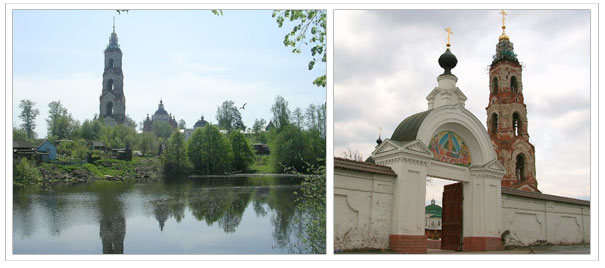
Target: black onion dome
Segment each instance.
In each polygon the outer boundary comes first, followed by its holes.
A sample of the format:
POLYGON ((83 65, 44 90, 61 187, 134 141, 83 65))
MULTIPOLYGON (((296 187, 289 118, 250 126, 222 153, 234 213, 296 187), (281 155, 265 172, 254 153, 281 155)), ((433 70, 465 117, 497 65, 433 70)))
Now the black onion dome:
POLYGON ((444 74, 451 75, 451 69, 453 69, 457 64, 457 60, 456 56, 452 53, 451 52, 449 48, 440 56, 438 61, 440 66, 445 69, 445 70, 444 74))
POLYGON ((200 128, 205 126, 208 122, 204 120, 204 119, 203 115, 200 120, 199 120, 194 124, 194 128, 200 128))
POLYGON ((379 146, 382 142, 382 140, 380 136, 376 141, 376 142, 379 146))
POLYGON ((423 112, 412 115, 402 121, 395 130, 392 135, 391 140, 400 141, 411 141, 415 140, 419 129, 425 118, 429 115, 432 110, 428 110, 423 112))
POLYGON ((160 115, 164 115, 168 116, 168 112, 162 108, 161 108, 157 110, 156 111, 154 114, 156 116, 160 115))

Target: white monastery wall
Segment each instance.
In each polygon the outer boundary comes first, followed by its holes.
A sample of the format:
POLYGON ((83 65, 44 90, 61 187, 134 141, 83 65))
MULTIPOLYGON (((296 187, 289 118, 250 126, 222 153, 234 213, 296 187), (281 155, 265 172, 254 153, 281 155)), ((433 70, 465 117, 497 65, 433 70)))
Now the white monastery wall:
POLYGON ((502 224, 503 232, 510 231, 505 240, 505 245, 527 246, 528 245, 544 243, 559 244, 577 244, 590 242, 590 206, 573 202, 568 202, 529 197, 503 193, 502 196, 502 224))
POLYGON ((368 248, 381 249, 388 248, 389 238, 391 227, 391 214, 394 197, 393 190, 395 177, 364 172, 334 168, 334 250, 360 249, 368 248))

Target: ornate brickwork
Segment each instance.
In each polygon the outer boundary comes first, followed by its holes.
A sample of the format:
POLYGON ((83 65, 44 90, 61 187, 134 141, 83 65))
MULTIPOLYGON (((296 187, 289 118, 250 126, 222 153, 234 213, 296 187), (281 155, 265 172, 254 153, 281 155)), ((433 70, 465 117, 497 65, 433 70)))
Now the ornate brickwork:
POLYGON ((506 173, 502 179, 502 186, 529 191, 538 191, 535 173, 535 154, 534 147, 529 141, 527 111, 523 96, 522 67, 514 54, 513 45, 508 39, 500 39, 489 72, 489 86, 490 92, 487 110, 487 121, 488 131, 499 160, 506 169, 506 173))

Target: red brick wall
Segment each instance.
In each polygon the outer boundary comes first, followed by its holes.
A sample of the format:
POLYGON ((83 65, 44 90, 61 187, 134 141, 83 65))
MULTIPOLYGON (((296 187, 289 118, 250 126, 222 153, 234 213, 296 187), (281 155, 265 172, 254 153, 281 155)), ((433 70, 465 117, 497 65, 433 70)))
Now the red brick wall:
POLYGON ((427 253, 427 238, 423 235, 389 235, 389 248, 394 251, 400 253, 423 254, 427 253))
POLYGON ((429 240, 431 239, 427 240, 427 248, 430 249, 441 249, 441 240, 429 240))
POLYGON ((463 242, 463 251, 484 251, 503 250, 504 248, 500 237, 464 237, 463 242))

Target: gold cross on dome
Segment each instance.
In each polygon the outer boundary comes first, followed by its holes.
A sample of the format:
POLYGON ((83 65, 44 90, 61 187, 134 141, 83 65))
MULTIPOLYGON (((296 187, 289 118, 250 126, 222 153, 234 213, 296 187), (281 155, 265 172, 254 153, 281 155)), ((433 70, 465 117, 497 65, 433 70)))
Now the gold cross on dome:
POLYGON ((502 27, 505 28, 505 16, 509 15, 504 11, 506 10, 502 10, 498 13, 502 14, 502 27))
POLYGON ((381 134, 382 127, 379 127, 379 137, 381 134))
POLYGON ((449 47, 450 47, 450 35, 454 33, 452 32, 450 27, 446 28, 445 30, 448 34, 448 40, 446 46, 449 47))

